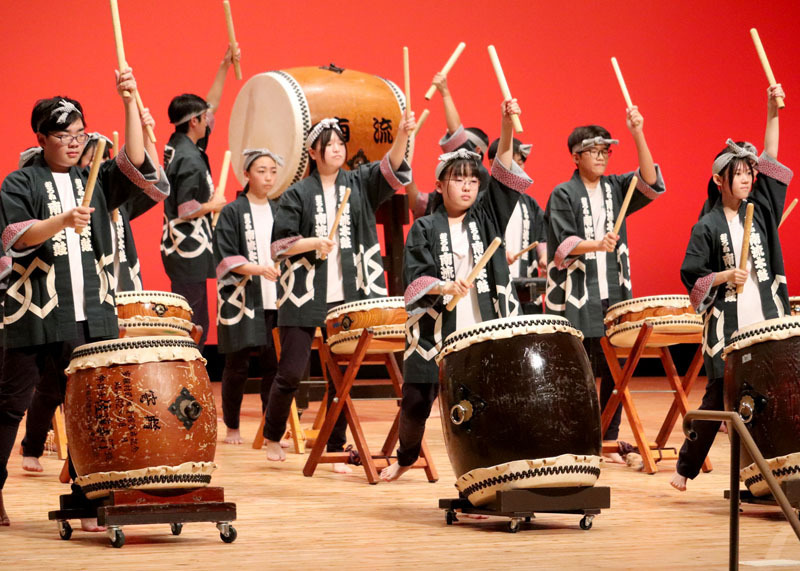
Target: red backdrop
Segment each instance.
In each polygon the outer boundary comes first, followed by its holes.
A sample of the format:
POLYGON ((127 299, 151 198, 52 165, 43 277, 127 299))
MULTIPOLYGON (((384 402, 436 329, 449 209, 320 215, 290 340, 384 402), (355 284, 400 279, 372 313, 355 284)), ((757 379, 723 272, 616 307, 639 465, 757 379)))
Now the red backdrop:
MULTIPOLYGON (((553 185, 570 177, 573 167, 565 145, 567 135, 576 124, 603 123, 621 142, 610 163, 610 171, 621 172, 635 168, 635 152, 624 122, 624 103, 610 64, 610 56, 618 57, 632 96, 645 117, 645 130, 653 155, 663 169, 668 193, 629 221, 634 291, 637 296, 682 292, 678 274, 688 236, 704 198, 712 160, 728 136, 762 145, 767 83, 749 37, 749 27, 758 28, 777 77, 787 90, 787 106, 781 117, 780 160, 800 170, 800 91, 794 70, 800 54, 795 22, 800 11, 795 0, 775 0, 767 9, 755 2, 735 2, 726 7, 708 0, 673 2, 574 1, 570 2, 469 1, 267 2, 260 0, 231 0, 245 79, 266 70, 328 63, 385 76, 402 85, 402 45, 410 46, 413 104, 418 116, 427 105, 432 113, 419 138, 414 167, 421 188, 430 188, 444 122, 440 99, 424 102, 422 94, 460 40, 468 47, 448 78, 464 124, 482 126, 493 138, 499 135, 499 93, 486 50, 487 43, 496 45, 512 91, 523 107, 524 140, 535 146, 526 168, 536 182, 530 191, 544 207, 553 185)), ((0 60, 6 83, 0 94, 5 120, 0 149, 0 176, 15 169, 19 150, 36 143, 28 125, 35 99, 62 93, 79 99, 86 109, 88 128, 108 134, 123 127, 121 106, 113 87, 116 62, 108 1, 56 2, 52 0, 29 0, 0 7, 0 34, 5 43, 0 60)), ((156 117, 159 152, 171 133, 166 111, 170 97, 183 92, 206 94, 228 41, 221 0, 119 0, 127 57, 137 76, 143 98, 156 117)), ((159 256, 162 209, 157 207, 133 224, 147 289, 169 289, 159 256)), ((227 143, 228 115, 240 85, 230 72, 209 151, 215 178, 227 143)), ((800 294, 800 259, 793 246, 800 237, 800 208, 782 232, 790 293, 800 294)), ((229 199, 235 190, 232 176, 228 186, 229 199)), ((791 186, 788 198, 800 196, 791 186)))

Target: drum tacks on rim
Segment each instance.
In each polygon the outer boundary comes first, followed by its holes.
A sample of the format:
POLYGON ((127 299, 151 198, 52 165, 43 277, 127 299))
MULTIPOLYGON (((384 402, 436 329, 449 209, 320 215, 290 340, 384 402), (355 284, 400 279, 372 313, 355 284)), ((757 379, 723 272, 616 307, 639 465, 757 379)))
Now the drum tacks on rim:
POLYGON ((370 299, 346 303, 335 307, 329 311, 326 317, 327 343, 333 353, 340 354, 353 354, 364 329, 369 327, 373 333, 373 338, 368 349, 369 354, 403 351, 405 342, 405 324, 407 317, 403 296, 370 299))
POLYGON ((693 334, 701 335, 703 326, 703 318, 692 308, 689 295, 666 295, 662 296, 651 296, 631 299, 610 306, 604 319, 607 329, 606 334, 611 344, 620 347, 633 347, 644 322, 651 323, 654 327, 647 342, 647 346, 667 346, 679 342, 678 337, 693 334))

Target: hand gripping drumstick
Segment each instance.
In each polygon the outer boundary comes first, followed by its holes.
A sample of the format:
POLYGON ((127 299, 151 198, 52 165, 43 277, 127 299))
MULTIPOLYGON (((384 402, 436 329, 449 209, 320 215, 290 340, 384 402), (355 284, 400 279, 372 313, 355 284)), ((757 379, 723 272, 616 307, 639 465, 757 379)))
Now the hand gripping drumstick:
POLYGON ((413 135, 416 137, 423 124, 429 116, 429 109, 424 109, 416 123, 415 130, 414 128, 413 135))
MULTIPOLYGON (((328 236, 328 240, 333 240, 338 228, 341 217, 350 197, 351 192, 351 188, 346 188, 342 201, 339 206, 337 210, 335 218, 332 226, 328 236)), ((327 254, 321 254, 320 259, 325 260, 327 259, 327 254)))
MULTIPOLYGON (((224 198, 226 185, 228 176, 231 159, 231 150, 226 150, 223 159, 220 176, 219 183, 215 192, 215 198, 224 198)), ((220 215, 220 211, 214 213, 212 220, 212 228, 215 227, 220 215)))
MULTIPOLYGON (((749 256, 750 236, 754 207, 754 203, 748 203, 747 206, 744 227, 744 231, 739 268, 743 270, 747 270, 747 260, 749 256)), ((743 290, 743 284, 738 286, 737 287, 737 294, 742 294, 743 290)))
POLYGON ((638 178, 634 175, 631 181, 616 221, 614 228, 614 234, 618 234, 626 215, 629 204, 636 186, 638 182, 638 178))
POLYGON ((242 80, 242 75, 239 61, 235 57, 238 44, 236 42, 234 26, 231 11, 229 0, 224 0, 223 5, 225 13, 228 35, 233 61, 236 80, 242 80))
MULTIPOLYGON (((125 56, 124 47, 121 29, 117 0, 110 0, 110 3, 116 48, 119 69, 120 73, 128 67, 125 56)), ((144 107, 138 88, 135 94, 136 102, 141 115, 144 111, 144 107)), ((156 144, 156 139, 152 127, 148 125, 145 128, 147 134, 152 143, 156 144)), ((127 97, 131 94, 125 90, 122 94, 127 97)))
POLYGON ((518 260, 523 256, 538 246, 539 242, 535 240, 534 242, 513 256, 511 262, 512 264, 518 260))
POLYGON ((780 228, 796 206, 798 202, 798 198, 795 198, 783 213, 781 219, 779 223, 778 228, 780 228))
MULTIPOLYGON (((467 45, 461 41, 442 69, 440 73, 446 76, 452 68, 467 45)), ((430 100, 436 92, 436 86, 432 84, 424 96, 426 100, 430 100)))
MULTIPOLYGON (((488 263, 494 253, 502 242, 501 237, 495 237, 482 256, 467 277, 466 282, 471 285, 480 273, 488 263)), ((462 296, 454 295, 446 307, 447 311, 452 311, 460 300, 462 296)))
POLYGON ((405 94, 406 117, 411 110, 410 87, 410 76, 409 53, 408 47, 403 47, 403 54, 404 76, 404 96, 405 94))
MULTIPOLYGON (((91 165, 81 207, 88 207, 91 201, 96 183, 100 166, 103 161, 103 155, 105 150, 106 142, 104 138, 99 138, 91 165)), ((73 230, 78 234, 82 234, 86 226, 78 227, 77 225, 73 230)))
POLYGON ((613 67, 621 90, 627 106, 629 108, 633 107, 633 104, 619 66, 616 58, 611 56, 611 62, 613 67))
MULTIPOLYGON (((512 98, 506 79, 495 48, 493 45, 488 45, 488 51, 504 100, 507 100, 512 98)), ((511 115, 511 117, 514 129, 517 133, 521 133, 523 130, 521 123, 517 115, 511 115)))
MULTIPOLYGON (((776 85, 776 81, 758 33, 755 28, 751 28, 750 33, 758 55, 767 78, 770 85, 776 85)), ((783 98, 776 98, 776 102, 779 109, 783 109, 785 105, 783 98)))

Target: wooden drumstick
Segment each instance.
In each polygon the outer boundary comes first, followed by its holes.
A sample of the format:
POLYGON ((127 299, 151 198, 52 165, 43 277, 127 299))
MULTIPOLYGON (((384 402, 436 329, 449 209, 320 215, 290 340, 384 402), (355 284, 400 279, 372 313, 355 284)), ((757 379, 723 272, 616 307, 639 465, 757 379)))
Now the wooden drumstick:
MULTIPOLYGON (((750 32, 754 45, 770 86, 777 84, 765 51, 761 42, 759 34, 755 28, 751 28, 750 32)), ((783 98, 776 98, 776 102, 779 109, 783 109, 785 105, 783 98)))
MULTIPOLYGON (((351 192, 351 188, 346 188, 342 201, 339 206, 336 213, 335 218, 328 236, 328 240, 333 240, 338 229, 338 226, 344 210, 347 204, 350 197, 351 192)), ((327 259, 327 254, 321 254, 320 259, 325 260, 327 259)))
POLYGON ((403 50, 404 79, 406 114, 410 113, 411 109, 410 88, 410 75, 409 54, 408 47, 404 47, 403 50))
POLYGON ((228 35, 233 61, 236 80, 242 80, 242 75, 239 61, 235 58, 238 45, 236 41, 234 27, 229 0, 223 0, 223 4, 225 13, 228 35))
MULTIPOLYGON (((91 202, 99 171, 99 167, 103 161, 103 156, 105 149, 106 143, 105 139, 100 138, 97 143, 90 169, 81 206, 84 207, 88 207, 91 202)), ((85 226, 80 227, 76 226, 74 230, 77 234, 81 234, 85 228, 85 226)))
POLYGON ((118 131, 113 131, 112 133, 113 145, 113 154, 115 157, 118 153, 119 149, 119 135, 118 131))
MULTIPOLYGON (((452 68, 464 50, 466 46, 465 42, 460 42, 459 44, 440 72, 441 74, 446 76, 452 68)), ((432 84, 424 96, 426 100, 430 100, 436 92, 436 86, 432 84)))
MULTIPOLYGON (((739 268, 746 271, 747 267, 747 260, 749 256, 750 238, 754 208, 754 204, 752 202, 747 204, 744 226, 744 232, 741 253, 739 268)), ((743 284, 738 286, 737 287, 737 294, 741 294, 743 291, 743 284)))
POLYGON ((511 264, 515 263, 518 260, 539 245, 539 241, 534 241, 534 242, 516 254, 512 257, 511 264))
POLYGON ((633 104, 624 79, 617 61, 616 57, 611 57, 611 62, 614 70, 621 90, 627 106, 629 108, 633 107, 633 104))
POLYGON ((413 134, 416 137, 423 124, 429 116, 429 109, 425 108, 421 114, 419 119, 417 121, 413 134))
POLYGON ((631 181, 616 221, 614 228, 614 234, 619 234, 620 229, 626 215, 629 204, 636 186, 638 182, 638 178, 634 175, 631 181))
MULTIPOLYGON (((483 269, 488 263, 494 253, 501 244, 502 242, 501 237, 495 237, 482 256, 467 277, 466 282, 471 285, 483 269)), ((446 307, 447 311, 452 311, 460 300, 462 296, 454 295, 446 307)))
MULTIPOLYGON (((231 150, 226 150, 223 159, 219 181, 217 188, 214 194, 215 198, 224 198, 228 175, 230 167, 231 157, 231 150)), ((212 220, 212 227, 215 227, 220 215, 220 211, 214 213, 212 220)))
POLYGON ((798 198, 795 198, 783 213, 781 219, 779 223, 778 228, 780 228, 796 206, 798 202, 798 198))
MULTIPOLYGON (((507 100, 512 98, 504 73, 495 48, 493 45, 488 45, 488 51, 504 100, 507 100)), ((518 133, 524 132, 518 116, 516 115, 511 115, 511 117, 515 131, 518 133)))

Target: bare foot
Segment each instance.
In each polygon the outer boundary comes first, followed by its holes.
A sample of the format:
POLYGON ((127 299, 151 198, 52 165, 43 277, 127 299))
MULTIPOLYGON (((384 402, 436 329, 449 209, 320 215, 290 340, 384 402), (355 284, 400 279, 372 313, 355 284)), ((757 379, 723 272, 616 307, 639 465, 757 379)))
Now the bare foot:
POLYGON ((630 452, 625 457, 625 461, 627 465, 635 470, 640 471, 644 469, 644 464, 642 456, 638 453, 630 452))
POLYGON ((23 456, 22 464, 22 468, 24 471, 41 473, 43 472, 43 468, 38 458, 37 457, 23 456))
POLYGON ((292 442, 288 441, 290 440, 282 439, 280 442, 280 444, 281 448, 285 449, 289 449, 292 445, 292 442))
POLYGON ((347 474, 352 472, 352 468, 348 465, 344 463, 333 463, 332 468, 334 473, 347 474))
POLYGON ((286 455, 284 451, 279 442, 269 440, 265 440, 266 444, 266 455, 268 461, 276 462, 278 461, 282 462, 286 460, 286 455))
POLYGON ((727 434, 728 432, 727 422, 722 422, 720 425, 720 429, 719 427, 718 432, 722 433, 727 434))
POLYGON ((670 481, 670 485, 674 488, 679 491, 686 491, 687 487, 687 478, 681 475, 676 471, 673 475, 670 481))
POLYGON ((4 507, 3 500, 2 490, 0 490, 0 526, 10 526, 10 521, 4 507))
POLYGON ((460 512, 463 516, 463 517, 471 519, 479 520, 488 519, 488 515, 470 513, 466 513, 460 512))
POLYGON ((411 466, 401 466, 397 461, 382 470, 380 474, 381 479, 387 482, 395 481, 396 480, 411 468, 411 466))
POLYGON ((229 444, 239 445, 243 443, 243 438, 242 440, 240 429, 235 429, 227 428, 227 433, 225 438, 223 441, 224 443, 229 444))
POLYGON ((611 452, 606 454, 603 454, 603 458, 606 462, 610 463, 619 464, 626 464, 625 460, 622 457, 619 453, 615 452, 611 452))
POLYGON ((106 530, 106 527, 98 525, 96 518, 80 518, 81 526, 81 530, 89 532, 101 532, 106 530))

